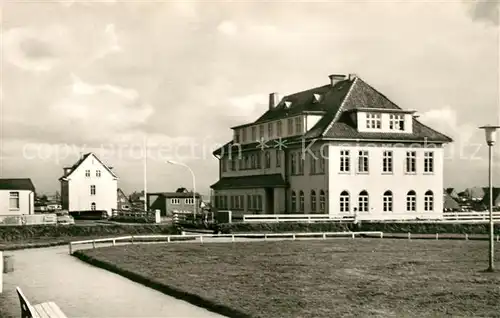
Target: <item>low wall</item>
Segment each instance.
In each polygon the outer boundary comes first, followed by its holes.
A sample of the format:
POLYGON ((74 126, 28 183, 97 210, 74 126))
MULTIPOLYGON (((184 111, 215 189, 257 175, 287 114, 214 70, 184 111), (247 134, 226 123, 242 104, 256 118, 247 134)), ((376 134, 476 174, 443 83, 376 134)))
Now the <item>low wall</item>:
MULTIPOLYGON (((236 233, 248 233, 257 232, 262 233, 299 232, 330 232, 353 231, 381 231, 385 233, 404 233, 427 234, 445 233, 452 234, 489 234, 489 224, 455 224, 449 223, 445 224, 441 223, 374 223, 362 222, 357 224, 349 223, 325 222, 306 223, 292 222, 284 222, 282 223, 242 223, 218 224, 213 227, 214 231, 220 232, 225 234, 236 233)), ((500 234, 500 224, 495 225, 495 234, 500 234)))
POLYGON ((116 235, 162 234, 180 234, 180 231, 175 227, 171 225, 159 225, 139 224, 135 225, 117 224, 111 225, 57 225, 59 226, 48 225, 5 226, 0 228, 0 243, 4 243, 46 239, 56 239, 74 237, 98 237, 116 235))
POLYGON ((30 225, 51 224, 57 224, 57 214, 35 214, 33 215, 10 215, 0 216, 0 225, 30 225))

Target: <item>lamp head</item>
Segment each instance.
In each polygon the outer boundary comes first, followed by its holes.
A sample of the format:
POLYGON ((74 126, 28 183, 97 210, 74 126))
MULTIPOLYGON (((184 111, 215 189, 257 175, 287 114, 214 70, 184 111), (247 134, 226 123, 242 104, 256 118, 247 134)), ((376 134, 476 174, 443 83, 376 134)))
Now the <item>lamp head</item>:
POLYGON ((171 160, 168 160, 167 163, 175 165, 178 165, 179 163, 175 161, 171 160))
POLYGON ((486 125, 488 126, 484 126, 480 127, 480 129, 484 129, 485 133, 486 143, 487 141, 488 146, 492 146, 495 144, 496 140, 496 132, 500 127, 500 126, 486 125))

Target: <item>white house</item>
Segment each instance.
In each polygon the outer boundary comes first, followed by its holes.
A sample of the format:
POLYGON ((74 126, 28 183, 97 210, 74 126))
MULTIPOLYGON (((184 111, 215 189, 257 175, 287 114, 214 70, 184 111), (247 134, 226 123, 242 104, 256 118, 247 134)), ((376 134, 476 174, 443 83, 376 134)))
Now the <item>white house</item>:
POLYGON ((29 215, 35 213, 34 206, 34 200, 35 188, 31 180, 32 179, 24 178, 12 179, 0 178, 0 215, 29 215))
POLYGON ((77 162, 71 167, 64 168, 64 175, 59 179, 61 184, 61 194, 62 208, 71 212, 82 211, 106 211, 110 217, 113 209, 117 209, 117 182, 118 178, 112 170, 112 168, 106 165, 93 153, 87 153, 77 162))
POLYGON ((268 110, 254 122, 233 127, 233 140, 213 152, 220 161, 220 180, 211 186, 214 191, 216 206, 220 209, 230 209, 236 214, 279 214, 292 213, 303 214, 316 213, 334 216, 356 216, 361 219, 392 219, 441 218, 443 209, 443 145, 453 140, 419 122, 414 111, 402 109, 356 75, 330 75, 330 84, 289 95, 279 99, 277 93, 270 94, 268 110))

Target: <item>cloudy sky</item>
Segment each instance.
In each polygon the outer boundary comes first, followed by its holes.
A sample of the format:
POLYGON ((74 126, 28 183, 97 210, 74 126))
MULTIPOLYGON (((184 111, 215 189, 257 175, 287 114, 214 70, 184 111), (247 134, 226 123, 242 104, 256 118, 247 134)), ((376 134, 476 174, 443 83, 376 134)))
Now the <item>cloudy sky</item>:
MULTIPOLYGON (((140 148, 146 135, 150 146, 148 165, 149 191, 167 191, 180 186, 191 187, 190 174, 184 167, 168 165, 163 161, 173 158, 191 165, 197 177, 197 189, 205 193, 218 176, 217 162, 211 155, 211 151, 232 137, 229 127, 255 120, 267 107, 268 94, 275 91, 284 94, 326 84, 330 73, 355 73, 404 108, 419 110, 422 121, 453 137, 456 143, 447 147, 445 184, 456 187, 487 184, 487 161, 482 132, 477 129, 480 124, 499 123, 499 45, 497 3, 491 2, 451 1, 447 2, 343 1, 308 3, 295 2, 221 1, 190 2, 154 1, 53 1, 4 1, 1 8, 2 35, 1 76, 2 125, 1 146, 2 154, 1 171, 2 177, 31 177, 40 192, 56 192, 63 166, 72 164, 82 152, 95 151, 120 175, 120 186, 129 192, 141 188, 143 179, 140 148)), ((500 185, 500 166, 495 173, 500 185)))

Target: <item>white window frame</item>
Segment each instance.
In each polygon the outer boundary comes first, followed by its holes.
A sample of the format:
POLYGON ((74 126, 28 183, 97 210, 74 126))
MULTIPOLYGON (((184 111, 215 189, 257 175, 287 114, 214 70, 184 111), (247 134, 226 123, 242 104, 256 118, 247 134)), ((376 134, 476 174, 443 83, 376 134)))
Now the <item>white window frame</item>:
POLYGON ((324 190, 320 190, 319 197, 320 197, 319 200, 320 206, 319 204, 319 209, 321 213, 325 213, 327 208, 326 206, 327 202, 326 197, 326 192, 324 190))
POLYGON ((366 116, 366 127, 369 129, 381 129, 381 114, 379 113, 367 113, 366 116))
POLYGON ((293 135, 294 133, 294 123, 293 118, 288 118, 287 121, 287 131, 288 135, 293 135))
POLYGON ((406 198, 406 211, 409 212, 416 212, 417 210, 417 196, 415 191, 413 190, 411 190, 407 193, 406 198))
POLYGON ((91 175, 91 174, 90 170, 85 170, 85 177, 90 177, 91 175))
POLYGON ((96 177, 101 177, 101 170, 96 170, 96 177))
POLYGON ((180 199, 176 198, 171 198, 170 201, 171 204, 176 205, 180 204, 180 199))
POLYGON ((192 198, 186 198, 184 202, 185 202, 186 205, 193 205, 194 203, 194 199, 192 198))
POLYGON ((358 163, 357 172, 361 174, 365 174, 369 173, 369 154, 368 150, 359 150, 358 155, 358 163))
POLYGON ((393 173, 393 152, 392 150, 388 150, 383 152, 383 167, 382 172, 388 174, 393 173))
POLYGON ((417 172, 417 155, 416 151, 412 150, 413 151, 406 151, 405 168, 405 173, 408 174, 416 174, 417 172))
POLYGON ((96 211, 96 203, 94 202, 92 202, 90 206, 90 210, 92 211, 96 211))
POLYGON ((94 185, 90 185, 90 195, 92 196, 96 195, 96 186, 94 185))
POLYGON ((11 191, 13 192, 9 192, 9 210, 19 210, 20 208, 20 192, 16 191, 11 191))
POLYGON ((260 125, 259 126, 259 140, 263 140, 265 138, 264 134, 265 136, 265 129, 263 124, 262 124, 260 125))
POLYGON ((343 213, 349 213, 350 211, 350 196, 349 192, 344 190, 344 191, 341 192, 340 197, 340 212, 343 213))
POLYGON ((424 152, 424 173, 428 173, 430 174, 434 173, 434 152, 432 151, 428 151, 424 152))
POLYGON ((311 190, 310 195, 311 208, 311 212, 314 213, 317 211, 317 201, 316 192, 315 190, 311 190))
POLYGON ((358 197, 358 212, 369 212, 369 195, 367 191, 366 190, 362 190, 364 191, 361 191, 358 197), (362 194, 363 192, 367 194, 362 194))
POLYGON ((291 196, 291 210, 292 212, 296 212, 298 211, 297 196, 296 192, 294 191, 292 191, 291 196))
POLYGON ((301 117, 297 117, 294 119, 295 133, 296 134, 301 134, 303 131, 303 124, 302 119, 301 117))
POLYGON ((393 212, 393 193, 390 191, 385 191, 383 197, 383 211, 386 212, 393 212))
POLYGON ((393 131, 405 131, 405 116, 401 114, 391 114, 389 119, 389 129, 393 131))
POLYGON ((339 168, 341 173, 349 173, 350 171, 350 151, 348 150, 341 150, 340 153, 340 166, 339 168))
POLYGON ((424 198, 424 211, 427 212, 433 212, 434 210, 434 193, 430 190, 429 190, 425 193, 424 198))
POLYGON ((304 213, 305 207, 305 196, 303 191, 301 191, 303 190, 299 191, 299 212, 300 212, 304 213))

